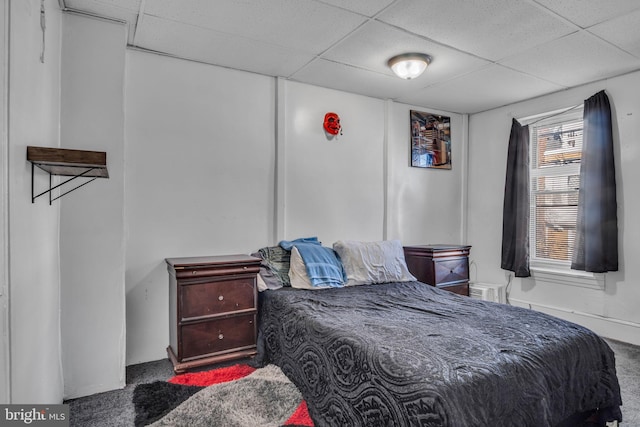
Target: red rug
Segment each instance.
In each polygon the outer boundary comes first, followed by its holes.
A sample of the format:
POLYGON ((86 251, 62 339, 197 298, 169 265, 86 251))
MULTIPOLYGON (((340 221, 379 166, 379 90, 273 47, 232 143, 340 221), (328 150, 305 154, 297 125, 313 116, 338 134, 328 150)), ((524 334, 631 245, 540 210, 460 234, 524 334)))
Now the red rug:
POLYGON ((176 384, 205 387, 215 384, 236 380, 244 377, 254 372, 257 369, 250 366, 242 364, 235 365, 206 371, 181 374, 173 377, 168 380, 169 383, 176 384))
MULTIPOLYGON (((160 425, 173 425, 178 419, 186 425, 190 422, 188 417, 213 417, 208 413, 196 414, 201 410, 192 403, 198 399, 207 399, 205 412, 209 411, 210 406, 222 400, 233 408, 244 408, 242 401, 235 405, 227 401, 240 394, 257 394, 262 402, 262 407, 273 412, 282 402, 278 400, 278 406, 270 400, 282 399, 262 392, 261 383, 272 381, 265 389, 272 393, 273 387, 286 387, 290 390, 295 388, 276 366, 270 366, 259 370, 244 364, 237 365, 199 372, 187 373, 175 376, 166 382, 157 381, 153 383, 138 385, 134 391, 133 400, 136 412, 135 426, 144 426, 158 421, 160 425), (236 387, 246 387, 225 395, 223 399, 210 399, 206 395, 218 393, 229 393, 224 387, 236 387), (273 372, 278 376, 274 382, 267 374, 273 372)), ((313 427, 313 423, 307 410, 306 402, 299 397, 297 403, 287 406, 293 408, 297 407, 294 411, 278 415, 283 423, 273 424, 285 427, 313 427)), ((220 413, 225 411, 225 407, 218 410, 212 410, 218 418, 204 418, 212 423, 220 422, 220 413)), ((260 405, 251 409, 251 411, 259 411, 260 405)))

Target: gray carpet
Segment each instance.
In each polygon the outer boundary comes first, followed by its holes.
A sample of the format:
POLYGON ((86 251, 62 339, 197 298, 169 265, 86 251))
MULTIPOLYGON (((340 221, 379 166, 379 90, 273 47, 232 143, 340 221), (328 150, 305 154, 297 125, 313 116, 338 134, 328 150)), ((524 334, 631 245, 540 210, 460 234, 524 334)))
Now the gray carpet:
POLYGON ((70 406, 70 427, 117 427, 134 426, 135 412, 132 401, 133 391, 138 384, 149 383, 160 380, 164 382, 174 375, 171 362, 167 359, 129 366, 126 369, 126 387, 123 389, 106 392, 67 401, 70 406))
MULTIPOLYGON (((172 366, 168 359, 152 362, 127 367, 127 385, 124 389, 107 392, 67 401, 70 406, 70 426, 75 427, 114 427, 133 426, 135 417, 132 401, 133 390, 136 385, 161 380, 166 380, 173 376, 172 366)), ((611 340, 607 340, 616 355, 617 373, 621 387, 623 404, 622 408, 623 420, 622 427, 640 427, 640 347, 611 340)))
POLYGON ((622 426, 629 427, 636 427, 640 426, 640 347, 607 339, 607 341, 616 354, 616 370, 620 385, 623 403, 622 407, 623 421, 622 426))

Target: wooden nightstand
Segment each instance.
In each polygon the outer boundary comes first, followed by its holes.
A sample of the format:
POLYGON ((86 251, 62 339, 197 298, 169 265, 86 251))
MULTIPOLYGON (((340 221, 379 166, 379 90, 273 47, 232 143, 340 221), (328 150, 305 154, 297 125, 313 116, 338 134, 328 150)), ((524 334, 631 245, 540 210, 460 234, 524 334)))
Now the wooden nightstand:
POLYGON ((404 249, 405 258, 409 271, 421 282, 462 295, 469 296, 469 265, 468 258, 471 246, 461 245, 436 244, 432 245, 405 246, 404 249))
POLYGON ((226 256, 166 258, 170 280, 169 285, 170 343, 167 352, 177 374, 193 368, 239 358, 249 357, 256 354, 257 318, 257 275, 260 265, 260 259, 245 255, 230 255, 226 256))

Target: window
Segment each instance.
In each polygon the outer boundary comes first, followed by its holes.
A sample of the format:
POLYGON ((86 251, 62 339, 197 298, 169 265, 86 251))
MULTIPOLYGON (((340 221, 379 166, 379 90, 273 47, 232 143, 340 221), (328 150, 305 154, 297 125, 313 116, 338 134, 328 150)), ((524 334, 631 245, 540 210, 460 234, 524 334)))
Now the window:
POLYGON ((580 106, 565 112, 553 115, 530 124, 531 140, 531 166, 530 177, 531 181, 530 226, 531 263, 547 263, 570 266, 576 227, 578 199, 580 184, 580 165, 582 150, 582 135, 583 125, 582 114, 583 108, 580 106))

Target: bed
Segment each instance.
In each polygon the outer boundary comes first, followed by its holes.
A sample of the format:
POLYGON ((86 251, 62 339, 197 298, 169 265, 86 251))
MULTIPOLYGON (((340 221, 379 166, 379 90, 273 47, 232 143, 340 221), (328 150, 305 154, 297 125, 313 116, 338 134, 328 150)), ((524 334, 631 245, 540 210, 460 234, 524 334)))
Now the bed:
POLYGON ((601 426, 608 421, 621 420, 619 387, 616 375, 614 354, 605 341, 586 328, 539 312, 507 305, 477 300, 444 291, 405 277, 403 281, 317 289, 284 288, 260 292, 258 365, 277 364, 301 391, 316 426, 491 426, 509 427, 580 426, 587 417, 601 426))

